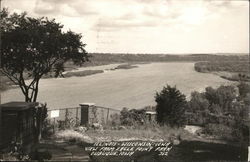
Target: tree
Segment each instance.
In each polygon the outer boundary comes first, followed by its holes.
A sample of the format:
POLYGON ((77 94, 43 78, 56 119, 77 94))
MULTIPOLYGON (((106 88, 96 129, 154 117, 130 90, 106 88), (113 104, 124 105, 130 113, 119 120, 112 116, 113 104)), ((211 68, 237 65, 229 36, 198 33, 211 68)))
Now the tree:
POLYGON ((207 99, 206 99, 204 94, 202 93, 200 93, 196 91, 195 91, 191 93, 191 98, 189 102, 188 103, 188 110, 192 112, 198 112, 207 110, 209 106, 209 103, 207 99))
POLYGON ((185 95, 180 92, 176 87, 172 87, 168 85, 166 86, 168 87, 163 87, 163 89, 159 94, 157 91, 155 98, 156 103, 157 103, 156 107, 157 117, 157 122, 162 125, 166 124, 172 126, 172 127, 175 126, 179 127, 184 125, 185 123, 185 112, 186 104, 187 104, 185 95))
POLYGON ((1 72, 5 75, 15 84, 19 86, 25 97, 25 102, 34 102, 37 100, 38 92, 38 87, 40 79, 45 75, 51 74, 55 77, 61 76, 64 69, 64 63, 71 61, 77 65, 81 65, 86 61, 88 61, 88 55, 84 48, 86 46, 81 41, 82 36, 71 31, 64 32, 62 31, 63 25, 56 23, 54 19, 50 20, 47 18, 36 18, 28 17, 26 13, 18 14, 14 13, 11 16, 5 8, 1 12, 1 35, 2 39, 1 72))
POLYGON ((191 98, 189 102, 187 104, 187 112, 186 116, 188 123, 189 124, 202 125, 206 122, 206 118, 205 117, 207 116, 209 107, 209 103, 207 99, 205 97, 204 93, 200 93, 196 91, 195 91, 191 93, 191 98))
POLYGON ((229 85, 230 86, 225 86, 223 85, 216 89, 211 88, 213 87, 207 87, 205 93, 206 98, 209 102, 210 106, 214 104, 217 105, 218 109, 219 107, 222 109, 218 111, 226 113, 229 112, 232 108, 232 104, 235 99, 236 101, 236 91, 234 87, 229 85))

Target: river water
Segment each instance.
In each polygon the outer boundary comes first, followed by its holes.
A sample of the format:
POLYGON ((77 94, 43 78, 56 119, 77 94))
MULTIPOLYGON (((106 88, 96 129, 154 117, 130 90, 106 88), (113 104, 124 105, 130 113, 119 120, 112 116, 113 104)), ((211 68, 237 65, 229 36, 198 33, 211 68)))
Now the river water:
MULTIPOLYGON (((106 70, 117 66, 117 64, 92 67, 82 68, 80 70, 90 69, 101 70, 105 70, 105 72, 98 74, 82 77, 58 78, 42 79, 40 82, 38 100, 40 102, 46 102, 49 108, 53 109, 71 107, 75 107, 84 102, 93 103, 100 106, 108 107, 118 109, 122 109, 123 107, 134 108, 142 108, 149 105, 155 105, 154 97, 156 92, 161 90, 166 84, 172 85, 176 85, 178 89, 188 97, 193 90, 202 91, 208 86, 216 87, 223 84, 228 84, 230 81, 225 80, 214 74, 203 73, 199 73, 194 70, 194 63, 186 62, 172 62, 170 63, 161 63, 139 64, 139 68, 128 69, 106 70)), ((23 101, 24 99, 20 90, 17 88, 8 90, 1 94, 1 99, 2 103, 13 101, 23 101)))

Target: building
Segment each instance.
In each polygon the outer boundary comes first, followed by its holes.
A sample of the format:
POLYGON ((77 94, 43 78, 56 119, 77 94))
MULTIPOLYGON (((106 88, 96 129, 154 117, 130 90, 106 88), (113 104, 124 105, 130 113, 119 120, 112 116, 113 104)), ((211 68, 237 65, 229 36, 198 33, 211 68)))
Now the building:
POLYGON ((0 149, 3 149, 7 147, 13 142, 18 142, 22 144, 23 146, 27 146, 33 143, 35 139, 35 118, 34 120, 35 107, 39 104, 35 102, 31 103, 23 102, 8 102, 10 103, 1 104, 0 107, 0 149))

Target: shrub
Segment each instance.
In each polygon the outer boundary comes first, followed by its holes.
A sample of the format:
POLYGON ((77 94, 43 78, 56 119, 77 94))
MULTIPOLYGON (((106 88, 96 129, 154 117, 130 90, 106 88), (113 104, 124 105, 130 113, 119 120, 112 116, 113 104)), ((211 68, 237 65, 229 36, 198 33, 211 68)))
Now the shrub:
POLYGON ((245 97, 246 97, 249 92, 250 94, 250 85, 244 82, 240 82, 239 86, 238 84, 237 86, 239 90, 239 93, 240 97, 244 98, 245 97))
POLYGON ((77 122, 79 121, 77 121, 73 118, 71 114, 73 113, 71 112, 67 109, 65 111, 65 120, 59 120, 58 122, 59 126, 58 124, 59 129, 64 129, 62 130, 66 129, 70 129, 75 127, 79 125, 78 124, 77 122))
POLYGON ((52 134, 53 136, 54 131, 53 130, 55 126, 52 125, 48 119, 46 119, 43 124, 42 133, 42 138, 46 138, 51 136, 52 134))
POLYGON ((230 127, 226 126, 222 124, 207 124, 204 129, 204 133, 208 135, 212 135, 220 138, 228 140, 232 140, 233 139, 232 132, 233 134, 233 129, 230 127))
POLYGON ((143 124, 145 121, 146 116, 145 111, 144 109, 138 110, 134 109, 128 110, 127 108, 123 108, 121 112, 120 119, 122 125, 126 125, 131 126, 143 124))
POLYGON ((116 113, 114 114, 113 114, 110 116, 111 120, 111 125, 114 126, 119 126, 121 124, 120 115, 116 113))

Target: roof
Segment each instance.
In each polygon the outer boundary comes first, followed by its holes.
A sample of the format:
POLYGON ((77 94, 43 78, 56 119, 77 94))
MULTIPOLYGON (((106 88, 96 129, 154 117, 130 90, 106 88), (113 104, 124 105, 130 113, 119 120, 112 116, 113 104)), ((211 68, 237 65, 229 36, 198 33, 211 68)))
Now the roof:
POLYGON ((146 115, 147 114, 155 115, 157 113, 154 111, 146 111, 146 115))
POLYGON ((15 102, 10 102, 3 104, 0 105, 1 110, 5 111, 4 110, 16 111, 20 111, 35 107, 36 106, 38 105, 38 102, 19 102, 13 101, 15 102))
POLYGON ((94 103, 81 103, 78 105, 83 106, 94 106, 96 104, 94 103))

